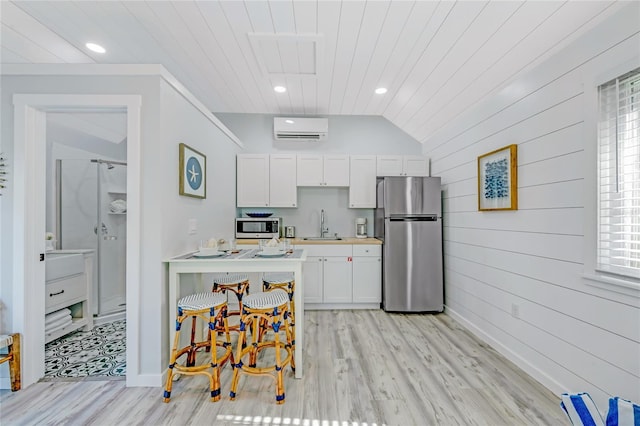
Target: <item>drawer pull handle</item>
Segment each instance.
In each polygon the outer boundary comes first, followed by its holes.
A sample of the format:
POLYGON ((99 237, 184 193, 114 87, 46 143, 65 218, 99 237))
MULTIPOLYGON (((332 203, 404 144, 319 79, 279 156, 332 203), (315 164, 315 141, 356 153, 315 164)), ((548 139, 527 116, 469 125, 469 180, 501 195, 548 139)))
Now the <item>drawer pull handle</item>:
POLYGON ((56 293, 50 293, 50 297, 52 297, 56 295, 59 295, 64 293, 64 289, 56 293))

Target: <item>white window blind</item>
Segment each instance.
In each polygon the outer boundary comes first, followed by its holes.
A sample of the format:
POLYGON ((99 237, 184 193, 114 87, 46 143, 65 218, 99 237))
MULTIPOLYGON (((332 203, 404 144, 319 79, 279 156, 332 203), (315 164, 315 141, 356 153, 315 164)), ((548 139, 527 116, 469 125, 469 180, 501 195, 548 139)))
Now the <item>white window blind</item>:
POLYGON ((599 205, 598 226, 598 270, 631 277, 640 278, 640 67, 598 87, 599 103, 598 138, 599 183, 598 200, 599 205))

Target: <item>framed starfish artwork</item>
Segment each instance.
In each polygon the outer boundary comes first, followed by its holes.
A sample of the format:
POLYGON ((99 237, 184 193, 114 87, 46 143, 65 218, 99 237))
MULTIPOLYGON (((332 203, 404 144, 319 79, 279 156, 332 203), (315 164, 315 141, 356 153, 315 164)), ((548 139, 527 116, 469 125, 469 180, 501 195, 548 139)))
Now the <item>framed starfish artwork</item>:
POLYGON ((204 199, 206 196, 206 156, 183 143, 179 143, 179 194, 191 197, 204 199))

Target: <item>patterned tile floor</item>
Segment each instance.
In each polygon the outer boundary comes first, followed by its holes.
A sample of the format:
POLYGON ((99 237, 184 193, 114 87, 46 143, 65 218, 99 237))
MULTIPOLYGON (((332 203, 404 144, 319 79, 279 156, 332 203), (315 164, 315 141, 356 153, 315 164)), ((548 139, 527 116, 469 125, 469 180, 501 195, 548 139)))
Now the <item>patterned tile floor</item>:
POLYGON ((113 376, 126 376, 125 354, 126 346, 125 340, 126 334, 126 320, 122 320, 96 326, 89 332, 76 332, 46 344, 45 349, 45 378, 70 378, 113 376))

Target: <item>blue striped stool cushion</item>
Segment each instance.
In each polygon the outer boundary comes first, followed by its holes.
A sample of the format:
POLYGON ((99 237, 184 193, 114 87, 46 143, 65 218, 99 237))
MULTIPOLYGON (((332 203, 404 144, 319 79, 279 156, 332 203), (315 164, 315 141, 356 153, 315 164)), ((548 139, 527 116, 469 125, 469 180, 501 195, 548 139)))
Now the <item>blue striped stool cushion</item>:
POLYGON ((604 422, 595 404, 588 393, 583 393, 573 394, 563 393, 561 396, 561 402, 560 404, 574 426, 604 426, 604 422))
POLYGON ((269 273, 264 273, 262 278, 264 282, 273 284, 284 283, 288 283, 294 281, 294 273, 290 272, 273 272, 269 273))
POLYGON ((243 299, 243 305, 251 309, 263 309, 274 308, 281 305, 286 304, 290 301, 288 295, 285 291, 278 289, 277 290, 262 293, 258 293, 247 296, 243 299))
POLYGON ((178 307, 184 310, 201 310, 210 308, 214 308, 226 303, 227 301, 226 295, 219 293, 207 292, 205 293, 198 293, 183 297, 178 302, 178 307))
POLYGON ((239 284, 249 280, 248 274, 234 273, 213 273, 213 282, 219 284, 239 284))
POLYGON ((609 399, 609 409, 606 420, 606 426, 640 426, 640 405, 635 404, 630 401, 622 399, 618 397, 614 397, 609 399))
POLYGON ((13 340, 12 336, 8 335, 0 335, 0 348, 5 348, 12 344, 13 344, 13 340))

